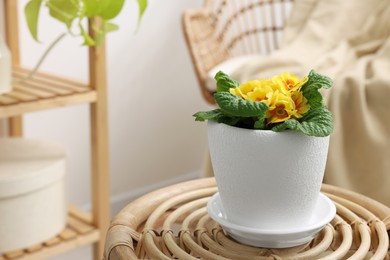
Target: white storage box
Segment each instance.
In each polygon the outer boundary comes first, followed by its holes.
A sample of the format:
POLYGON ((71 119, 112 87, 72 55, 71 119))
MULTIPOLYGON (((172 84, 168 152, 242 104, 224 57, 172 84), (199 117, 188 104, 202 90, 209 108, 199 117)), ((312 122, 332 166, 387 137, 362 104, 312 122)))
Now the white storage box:
POLYGON ((43 141, 27 140, 15 138, 0 138, 0 253, 35 245, 53 237, 64 229, 66 222, 66 206, 64 192, 65 158, 65 153, 63 148, 55 144, 43 141))

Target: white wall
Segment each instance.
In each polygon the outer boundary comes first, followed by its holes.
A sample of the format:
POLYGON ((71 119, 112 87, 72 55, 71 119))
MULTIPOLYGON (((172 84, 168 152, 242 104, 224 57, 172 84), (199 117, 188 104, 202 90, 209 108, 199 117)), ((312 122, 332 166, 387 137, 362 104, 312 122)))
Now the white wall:
MULTIPOLYGON (((111 170, 111 192, 113 196, 181 176, 201 169, 207 142, 206 137, 205 124, 194 122, 191 115, 198 110, 209 108, 201 98, 182 32, 181 15, 184 9, 200 7, 202 0, 168 0, 164 1, 154 0, 150 1, 139 31, 135 34, 136 28, 138 8, 135 0, 126 1, 124 10, 115 21, 120 26, 120 30, 109 35, 107 41, 107 61, 109 93, 109 114, 111 170)), ((68 173, 67 180, 69 200, 73 203, 83 205, 89 203, 90 195, 89 175, 90 167, 88 105, 78 105, 29 114, 24 117, 25 129, 25 136, 29 138, 39 138, 57 141, 65 146, 68 152, 68 173)), ((41 70, 69 76, 81 80, 87 80, 87 49, 80 46, 82 40, 68 37, 53 51, 44 64, 41 70)), ((43 45, 34 42, 27 31, 23 18, 20 22, 21 36, 22 63, 28 66, 33 66, 49 43, 64 30, 63 26, 47 16, 47 12, 43 8, 39 28, 39 37, 43 45)), ((23 6, 27 1, 22 0, 20 7, 22 13, 23 6)))

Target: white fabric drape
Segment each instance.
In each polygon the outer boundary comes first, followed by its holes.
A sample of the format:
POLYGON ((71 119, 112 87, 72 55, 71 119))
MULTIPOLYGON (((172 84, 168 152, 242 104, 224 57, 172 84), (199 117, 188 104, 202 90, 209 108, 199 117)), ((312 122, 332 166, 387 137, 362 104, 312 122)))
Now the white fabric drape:
POLYGON ((309 70, 313 69, 334 79, 334 85, 331 90, 323 91, 330 109, 334 115, 335 130, 331 137, 331 141, 325 178, 325 182, 347 188, 369 196, 390 206, 390 39, 390 0, 296 0, 291 16, 285 27, 284 38, 281 48, 270 55, 262 58, 253 60, 236 70, 231 76, 241 82, 262 77, 268 77, 286 71, 302 76, 308 75, 309 70))

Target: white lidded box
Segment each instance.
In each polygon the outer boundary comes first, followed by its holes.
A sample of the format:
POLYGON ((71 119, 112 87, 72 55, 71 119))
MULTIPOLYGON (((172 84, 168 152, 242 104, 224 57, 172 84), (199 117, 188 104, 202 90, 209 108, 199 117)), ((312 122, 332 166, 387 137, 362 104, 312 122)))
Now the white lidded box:
POLYGON ((64 229, 66 222, 66 208, 64 187, 65 165, 66 156, 63 148, 59 145, 44 141, 31 140, 27 140, 19 138, 0 138, 0 253, 10 251, 35 245, 53 237, 64 229))

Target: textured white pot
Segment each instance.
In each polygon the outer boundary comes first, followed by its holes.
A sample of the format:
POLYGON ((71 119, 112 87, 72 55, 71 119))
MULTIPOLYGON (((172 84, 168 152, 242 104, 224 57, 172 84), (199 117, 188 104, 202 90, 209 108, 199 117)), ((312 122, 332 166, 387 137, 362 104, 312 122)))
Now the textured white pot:
POLYGON ((329 137, 310 137, 303 134, 291 131, 286 131, 278 133, 268 130, 251 130, 234 127, 209 121, 208 126, 208 133, 210 152, 215 176, 223 207, 229 221, 239 225, 257 228, 278 230, 279 229, 305 226, 310 219, 318 198, 325 168, 329 141, 329 137))

